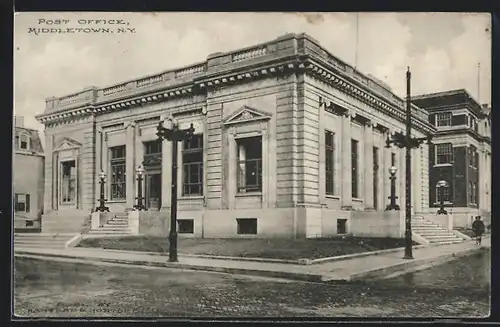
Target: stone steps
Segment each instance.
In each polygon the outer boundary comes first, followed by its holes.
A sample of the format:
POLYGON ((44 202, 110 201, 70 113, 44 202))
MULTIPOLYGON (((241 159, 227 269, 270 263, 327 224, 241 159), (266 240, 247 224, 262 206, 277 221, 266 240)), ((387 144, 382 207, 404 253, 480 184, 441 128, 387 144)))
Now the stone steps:
POLYGON ((14 250, 20 248, 54 248, 61 249, 65 248, 66 243, 78 234, 71 234, 66 233, 56 234, 42 234, 14 234, 14 250))
POLYGON ((463 242, 463 240, 452 232, 441 226, 431 221, 425 219, 421 217, 413 217, 412 220, 412 232, 418 235, 432 244, 451 244, 463 242))

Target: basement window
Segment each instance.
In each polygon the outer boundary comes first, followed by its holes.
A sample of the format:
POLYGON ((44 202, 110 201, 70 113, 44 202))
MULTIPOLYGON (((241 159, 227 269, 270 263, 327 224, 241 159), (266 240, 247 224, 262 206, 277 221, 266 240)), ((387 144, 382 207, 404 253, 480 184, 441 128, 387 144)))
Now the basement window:
POLYGON ((193 234, 194 232, 194 219, 179 219, 178 222, 178 233, 183 234, 193 234))
POLYGON ((33 227, 34 226, 34 222, 29 220, 27 221, 26 222, 25 227, 33 227))
POLYGON ((238 218, 237 221, 237 234, 245 235, 246 234, 251 234, 256 235, 257 233, 257 219, 255 218, 238 218))
POLYGON ((340 235, 348 233, 347 232, 347 219, 337 219, 337 234, 341 234, 340 235))

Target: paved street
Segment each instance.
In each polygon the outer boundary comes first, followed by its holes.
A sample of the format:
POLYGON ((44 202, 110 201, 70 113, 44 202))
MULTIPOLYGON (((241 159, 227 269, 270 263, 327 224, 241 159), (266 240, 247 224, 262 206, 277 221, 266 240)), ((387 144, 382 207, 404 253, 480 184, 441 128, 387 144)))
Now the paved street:
POLYGON ((478 317, 489 315, 489 275, 490 267, 489 250, 484 252, 458 259, 430 269, 384 281, 344 284, 309 283, 222 274, 153 268, 144 268, 47 261, 16 257, 15 311, 18 316, 123 316, 135 316, 154 317, 169 316, 280 317, 318 317, 363 316, 381 317, 394 316, 478 317))

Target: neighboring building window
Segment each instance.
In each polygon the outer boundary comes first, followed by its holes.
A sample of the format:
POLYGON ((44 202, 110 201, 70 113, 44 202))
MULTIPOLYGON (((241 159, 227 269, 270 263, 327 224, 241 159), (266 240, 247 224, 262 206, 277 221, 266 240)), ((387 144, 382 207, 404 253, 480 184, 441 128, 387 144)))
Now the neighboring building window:
POLYGON ((262 140, 261 135, 257 137, 243 138, 237 140, 238 154, 237 158, 238 162, 238 192, 242 193, 249 192, 262 192, 262 140))
POLYGON ((453 158, 453 148, 451 143, 446 143, 442 144, 436 144, 436 164, 448 164, 452 162, 453 158))
POLYGON ((16 193, 14 199, 14 208, 15 212, 30 212, 30 194, 28 194, 16 193))
POLYGON ((178 224, 178 232, 181 234, 190 234, 194 233, 194 219, 179 219, 177 220, 178 224))
POLYGON ((334 195, 334 133, 329 131, 325 131, 325 165, 326 177, 325 181, 326 185, 325 193, 329 195, 334 195))
POLYGON ((472 194, 473 202, 471 203, 476 204, 478 203, 477 199, 478 201, 477 192, 477 184, 475 181, 472 185, 472 194))
MULTIPOLYGON (((448 185, 444 187, 444 194, 443 201, 445 202, 449 202, 451 201, 450 196, 450 189, 449 185, 448 185)), ((441 189, 440 187, 436 187, 436 200, 439 204, 441 201, 441 189)))
POLYGON ((395 166, 396 164, 396 155, 395 153, 391 153, 391 166, 395 166))
POLYGON ((358 198, 359 194, 358 193, 358 141, 353 139, 351 141, 351 155, 352 173, 351 178, 352 176, 352 197, 354 198, 358 198))
POLYGON ((29 148, 29 136, 25 134, 21 134, 20 137, 20 141, 19 145, 20 149, 28 150, 29 148))
POLYGON ((127 147, 123 146, 110 147, 111 160, 110 158, 111 172, 111 200, 122 200, 126 198, 126 148, 127 147))
POLYGON ((452 115, 450 112, 446 112, 444 113, 440 113, 436 114, 436 126, 451 126, 452 119, 452 115))
POLYGON ((255 218, 238 218, 237 221, 237 234, 257 234, 257 219, 255 218))
POLYGON ((65 204, 74 203, 76 199, 76 162, 73 160, 67 161, 61 163, 62 174, 61 177, 61 203, 65 204))
POLYGON ((162 152, 162 143, 155 140, 155 141, 144 142, 144 154, 146 155, 150 155, 161 154, 162 152))
POLYGON ((469 150, 470 155, 469 164, 472 167, 477 168, 478 166, 478 153, 476 148, 477 147, 471 146, 469 150))
POLYGON ((203 195, 203 134, 198 134, 193 136, 190 140, 185 140, 183 144, 182 160, 183 164, 183 195, 203 195))
POLYGON ((378 193, 379 173, 379 151, 378 147, 373 147, 373 199, 374 209, 378 209, 378 193))

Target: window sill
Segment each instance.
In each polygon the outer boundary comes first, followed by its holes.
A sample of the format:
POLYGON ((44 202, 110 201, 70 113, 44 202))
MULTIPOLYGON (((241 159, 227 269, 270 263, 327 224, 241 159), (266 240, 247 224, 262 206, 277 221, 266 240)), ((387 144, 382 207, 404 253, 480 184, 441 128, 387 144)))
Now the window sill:
POLYGON ((239 197, 255 197, 262 196, 262 192, 249 192, 247 193, 238 193, 234 196, 239 197))
POLYGON ((364 200, 359 198, 352 198, 352 201, 355 202, 360 202, 360 203, 364 202, 364 200))
POLYGON ((179 200, 203 200, 205 197, 202 195, 184 195, 180 197, 179 196, 179 200))
POLYGON ((446 163, 444 164, 434 164, 433 168, 434 167, 451 167, 452 165, 452 163, 446 163))
POLYGON ((107 203, 126 203, 126 199, 122 199, 124 200, 111 200, 104 202, 107 203))
POLYGON ((340 196, 336 195, 326 194, 325 197, 326 198, 340 200, 340 196))
MULTIPOLYGON (((448 201, 444 201, 443 205, 444 204, 446 206, 453 205, 453 202, 448 201)), ((438 206, 438 207, 442 204, 439 202, 435 202, 434 201, 433 206, 438 206)))

